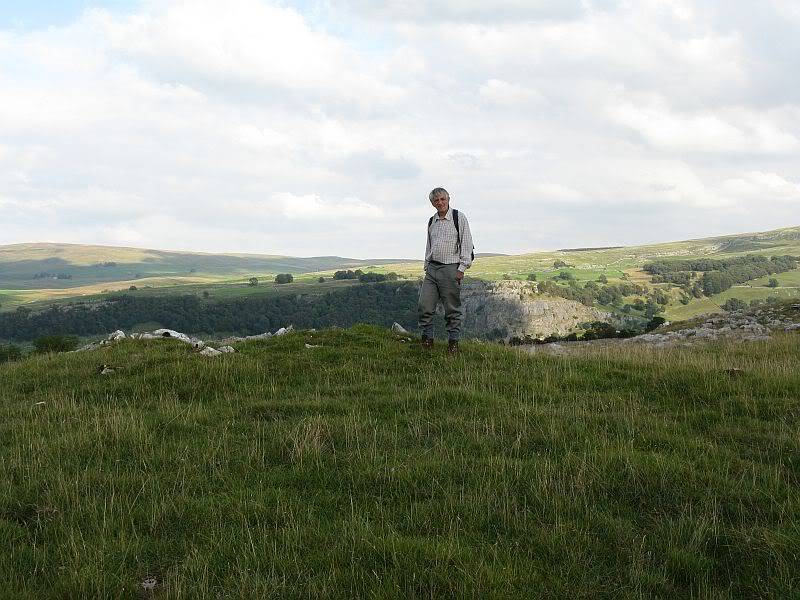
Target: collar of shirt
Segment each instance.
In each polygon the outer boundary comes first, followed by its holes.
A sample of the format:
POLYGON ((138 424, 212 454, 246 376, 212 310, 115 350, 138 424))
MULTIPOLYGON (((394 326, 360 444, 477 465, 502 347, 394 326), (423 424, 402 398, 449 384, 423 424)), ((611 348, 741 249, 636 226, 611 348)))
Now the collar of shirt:
POLYGON ((452 208, 448 208, 447 212, 443 218, 439 217, 438 211, 435 215, 436 220, 452 220, 452 208))

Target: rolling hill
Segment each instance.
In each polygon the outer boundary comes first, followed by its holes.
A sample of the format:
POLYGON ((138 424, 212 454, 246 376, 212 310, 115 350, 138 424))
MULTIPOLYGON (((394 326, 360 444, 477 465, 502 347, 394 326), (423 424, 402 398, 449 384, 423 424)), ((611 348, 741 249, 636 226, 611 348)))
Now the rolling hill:
MULTIPOLYGON (((53 301, 101 298, 105 292, 138 288, 137 294, 211 294, 215 299, 275 293, 279 290, 275 286, 248 287, 247 278, 256 276, 269 281, 278 271, 295 273, 295 283, 280 291, 307 294, 330 292, 350 283, 329 281, 335 270, 359 268, 380 273, 394 272, 404 278, 415 279, 422 275, 421 261, 400 261, 389 259, 360 260, 337 257, 302 258, 264 255, 212 254, 64 244, 19 244, 0 247, 0 310, 10 310, 25 303, 37 308, 53 301), (319 278, 327 279, 326 283, 318 284, 319 278)), ((535 279, 540 282, 552 279, 565 269, 579 286, 596 281, 602 276, 611 284, 631 282, 656 288, 642 267, 652 260, 702 258, 725 259, 746 255, 776 256, 785 255, 800 256, 800 227, 789 227, 765 232, 747 233, 630 247, 580 248, 515 255, 484 254, 478 256, 468 274, 470 278, 490 281, 535 279)), ((717 311, 731 297, 746 301, 800 297, 797 270, 778 274, 779 288, 770 288, 761 280, 744 282, 722 293, 681 302, 682 294, 673 287, 662 285, 667 295, 666 316, 671 319, 687 318, 703 312, 717 311)))

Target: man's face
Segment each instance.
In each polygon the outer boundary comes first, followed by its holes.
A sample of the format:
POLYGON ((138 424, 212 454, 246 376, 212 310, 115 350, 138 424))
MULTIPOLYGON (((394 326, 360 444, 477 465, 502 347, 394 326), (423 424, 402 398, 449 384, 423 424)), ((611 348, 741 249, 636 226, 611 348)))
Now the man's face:
POLYGON ((449 197, 444 194, 437 194, 431 201, 431 203, 436 209, 440 214, 447 212, 449 205, 449 197))

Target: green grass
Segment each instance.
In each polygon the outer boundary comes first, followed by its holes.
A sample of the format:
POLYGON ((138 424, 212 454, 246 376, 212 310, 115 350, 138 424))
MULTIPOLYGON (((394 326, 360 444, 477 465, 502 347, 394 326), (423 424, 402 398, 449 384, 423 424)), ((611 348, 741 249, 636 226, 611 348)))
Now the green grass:
POLYGON ((165 598, 412 598, 792 598, 800 594, 800 437, 800 336, 788 334, 768 342, 661 351, 604 349, 573 357, 532 356, 490 344, 466 343, 461 357, 447 358, 440 344, 432 357, 384 330, 360 325, 352 329, 304 332, 240 346, 238 354, 207 360, 177 341, 126 342, 86 354, 46 355, 0 366, 0 564, 4 598, 147 597, 136 587, 149 574, 159 579, 154 597, 165 598), (113 376, 95 373, 101 362, 120 368, 113 376), (744 369, 742 377, 725 374, 732 367, 744 369))

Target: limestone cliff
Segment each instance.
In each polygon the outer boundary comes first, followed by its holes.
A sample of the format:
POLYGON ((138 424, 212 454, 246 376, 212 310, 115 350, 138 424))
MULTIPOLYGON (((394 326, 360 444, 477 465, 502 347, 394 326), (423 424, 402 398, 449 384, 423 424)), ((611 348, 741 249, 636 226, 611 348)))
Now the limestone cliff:
POLYGON ((565 335, 574 330, 580 323, 596 321, 610 321, 609 313, 569 300, 537 295, 534 284, 517 281, 492 282, 474 281, 463 285, 462 302, 465 308, 465 326, 467 335, 485 338, 508 340, 514 337, 545 337, 552 334, 565 335))

